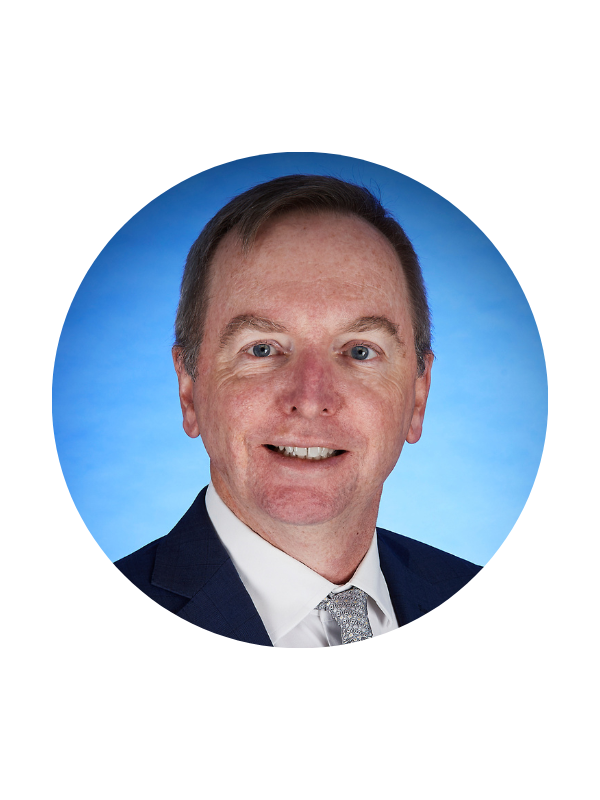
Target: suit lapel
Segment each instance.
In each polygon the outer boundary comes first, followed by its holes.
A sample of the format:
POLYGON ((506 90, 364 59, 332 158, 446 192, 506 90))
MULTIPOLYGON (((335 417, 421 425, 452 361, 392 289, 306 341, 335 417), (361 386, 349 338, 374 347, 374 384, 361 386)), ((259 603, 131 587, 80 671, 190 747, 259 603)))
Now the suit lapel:
POLYGON ((398 535, 390 533, 381 529, 377 529, 380 563, 383 574, 386 581, 399 626, 407 624, 422 616, 444 602, 445 596, 431 583, 412 570, 410 562, 410 553, 398 535))
POLYGON ((204 488, 191 507, 168 535, 162 539, 158 547, 151 582, 156 586, 184 597, 190 600, 176 613, 180 617, 211 632, 242 641, 268 646, 272 645, 262 621, 233 564, 214 529, 206 510, 204 488))

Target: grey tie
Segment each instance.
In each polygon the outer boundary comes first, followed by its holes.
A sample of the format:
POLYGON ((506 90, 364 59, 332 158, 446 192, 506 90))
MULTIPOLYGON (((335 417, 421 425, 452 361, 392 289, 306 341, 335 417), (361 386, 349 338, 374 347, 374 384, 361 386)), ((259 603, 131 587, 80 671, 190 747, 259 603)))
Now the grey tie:
POLYGON ((331 593, 317 606, 318 610, 328 610, 341 629, 342 644, 360 641, 373 637, 368 617, 367 608, 367 594, 359 588, 353 587, 337 594, 331 593))

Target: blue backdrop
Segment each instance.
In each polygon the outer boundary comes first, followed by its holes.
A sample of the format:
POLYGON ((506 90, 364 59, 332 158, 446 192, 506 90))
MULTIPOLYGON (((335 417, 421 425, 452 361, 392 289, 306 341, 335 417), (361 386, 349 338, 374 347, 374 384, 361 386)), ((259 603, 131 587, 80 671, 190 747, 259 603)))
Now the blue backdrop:
POLYGON ((543 350, 529 305, 512 271, 485 235, 453 205, 413 179, 369 162, 335 155, 308 153, 286 153, 259 156, 225 164, 192 177, 150 202, 113 237, 88 271, 69 309, 57 350, 53 388, 53 414, 57 449, 69 491, 87 527, 112 561, 169 532, 209 478, 208 460, 200 439, 190 440, 182 430, 176 378, 170 355, 180 279, 187 252, 205 223, 232 197, 255 184, 280 175, 302 172, 332 175, 365 185, 377 193, 404 227, 420 258, 433 312, 435 362, 423 436, 418 445, 405 445, 400 461, 385 485, 378 524, 481 564, 486 563, 511 530, 529 495, 541 459, 547 419, 547 386, 543 350))

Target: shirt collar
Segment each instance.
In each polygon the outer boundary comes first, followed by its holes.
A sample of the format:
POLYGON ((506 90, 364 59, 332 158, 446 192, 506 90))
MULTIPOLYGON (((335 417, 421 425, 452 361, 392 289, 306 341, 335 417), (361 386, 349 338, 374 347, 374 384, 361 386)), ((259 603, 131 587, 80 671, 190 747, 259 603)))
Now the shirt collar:
POLYGON ((331 592, 338 592, 354 586, 363 590, 373 599, 390 620, 395 620, 388 589, 380 567, 376 536, 374 534, 370 547, 350 581, 342 587, 333 584, 308 567, 267 542, 237 518, 219 496, 211 483, 206 491, 206 508, 212 522, 259 614, 271 639, 274 643, 298 624, 331 592))

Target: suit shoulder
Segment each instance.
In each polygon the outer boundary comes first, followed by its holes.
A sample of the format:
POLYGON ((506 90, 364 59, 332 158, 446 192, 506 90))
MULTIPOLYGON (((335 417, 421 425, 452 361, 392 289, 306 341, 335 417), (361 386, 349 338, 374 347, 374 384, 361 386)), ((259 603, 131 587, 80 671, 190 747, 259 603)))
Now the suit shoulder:
POLYGON ((127 577, 135 583, 137 576, 141 577, 145 575, 150 579, 152 569, 154 565, 157 550, 159 543, 165 538, 164 536, 147 544, 130 554, 114 562, 114 565, 127 577))
POLYGON ((379 548, 401 560, 406 567, 429 582, 447 591, 453 592, 457 591, 478 573, 482 567, 445 551, 411 538, 377 527, 379 548))
POLYGON ((114 564, 126 578, 130 580, 134 585, 157 603, 171 611, 178 611, 187 600, 174 593, 154 585, 152 579, 156 558, 156 554, 160 545, 167 537, 163 536, 128 555, 114 562, 114 564))

